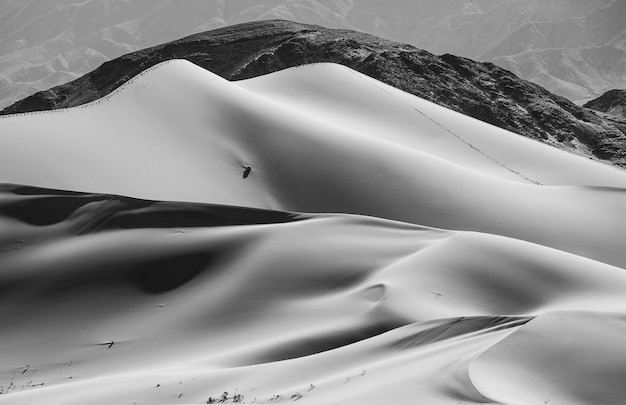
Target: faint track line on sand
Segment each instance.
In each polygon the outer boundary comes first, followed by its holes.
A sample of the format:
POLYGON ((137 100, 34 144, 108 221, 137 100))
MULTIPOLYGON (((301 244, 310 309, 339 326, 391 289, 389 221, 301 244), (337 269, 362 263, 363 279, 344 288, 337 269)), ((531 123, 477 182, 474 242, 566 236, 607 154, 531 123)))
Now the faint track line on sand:
POLYGON ((478 153, 490 160, 519 177, 536 185, 543 185, 543 184, 522 174, 518 171, 515 170, 491 156, 482 150, 463 138, 459 135, 417 108, 413 106, 413 110, 419 113, 446 131, 478 153))
MULTIPOLYGON (((532 179, 509 167, 505 164, 499 161, 471 143, 433 118, 416 107, 410 107, 416 112, 422 115, 441 128, 445 131, 449 133, 461 142, 468 146, 473 150, 507 170, 525 180, 536 185, 544 185, 537 180, 532 179)), ((393 96, 393 94, 374 83, 368 83, 386 94, 393 96)), ((363 81, 363 78, 359 75, 354 73, 351 69, 347 68, 348 71, 363 81)))

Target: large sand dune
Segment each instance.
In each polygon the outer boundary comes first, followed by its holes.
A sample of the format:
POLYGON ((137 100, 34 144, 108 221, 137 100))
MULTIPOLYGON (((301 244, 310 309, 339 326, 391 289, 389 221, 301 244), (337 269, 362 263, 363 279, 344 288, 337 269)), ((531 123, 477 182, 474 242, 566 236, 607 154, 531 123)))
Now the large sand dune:
POLYGON ((228 82, 183 60, 156 66, 105 99, 77 109, 0 118, 0 235, 0 404, 203 403, 228 391, 227 402, 300 403, 555 404, 622 403, 625 397, 626 278, 623 231, 626 220, 626 173, 501 130, 398 91, 342 66, 323 64, 297 68, 242 82, 228 82))

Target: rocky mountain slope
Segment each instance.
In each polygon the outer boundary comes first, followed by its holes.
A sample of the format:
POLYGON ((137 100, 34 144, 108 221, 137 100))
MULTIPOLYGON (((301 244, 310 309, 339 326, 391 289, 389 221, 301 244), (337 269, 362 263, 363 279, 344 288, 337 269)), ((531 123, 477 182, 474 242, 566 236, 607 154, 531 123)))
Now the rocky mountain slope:
POLYGON ((613 0, 580 1, 506 0, 502 1, 479 0, 460 2, 444 2, 456 4, 455 9, 443 14, 443 18, 425 32, 416 33, 410 43, 434 53, 450 53, 482 61, 489 61, 568 99, 581 103, 594 97, 611 88, 624 87, 624 73, 626 69, 626 19, 626 2, 613 0))
POLYGON ((408 43, 436 54, 448 53, 483 61, 489 61, 570 100, 583 101, 596 97, 606 90, 625 87, 626 27, 623 16, 626 3, 620 0, 568 0, 547 2, 543 0, 471 0, 455 1, 423 0, 259 0, 145 0, 137 1, 115 0, 0 0, 0 109, 36 92, 70 81, 94 69, 103 62, 130 52, 223 26, 255 20, 284 19, 334 28, 354 29, 396 41, 408 43))
POLYGON ((623 133, 626 133, 626 90, 614 89, 616 90, 611 90, 599 97, 586 103, 584 107, 594 110, 605 120, 609 122, 613 126, 618 129, 623 133))
POLYGON ((345 20, 341 15, 347 11, 338 8, 341 2, 283 2, 269 6, 270 2, 203 0, 55 0, 46 1, 34 0, 0 0, 0 109, 34 93, 73 80, 94 69, 104 62, 127 53, 197 33, 235 23, 258 19, 283 18, 321 24, 330 27, 347 27, 345 20))
POLYGON ((411 46, 348 30, 337 30, 279 20, 270 21, 247 23, 198 34, 175 41, 132 53, 106 63, 92 72, 72 82, 35 94, 3 110, 1 114, 6 114, 71 107, 90 102, 107 94, 140 72, 160 62, 171 59, 186 59, 219 75, 230 80, 246 79, 290 67, 309 63, 332 62, 345 65, 376 79, 441 105, 528 137, 580 153, 585 153, 626 166, 626 136, 614 123, 518 77, 513 74, 490 63, 481 63, 451 55, 437 56, 411 46))
POLYGON ((626 90, 614 89, 605 93, 601 96, 585 104, 584 107, 598 111, 604 112, 612 115, 626 117, 626 90))

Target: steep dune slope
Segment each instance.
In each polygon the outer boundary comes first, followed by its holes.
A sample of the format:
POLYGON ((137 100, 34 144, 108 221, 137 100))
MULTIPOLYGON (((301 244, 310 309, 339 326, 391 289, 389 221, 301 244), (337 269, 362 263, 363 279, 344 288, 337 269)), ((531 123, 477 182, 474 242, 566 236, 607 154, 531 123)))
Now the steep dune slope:
POLYGON ((186 61, 175 61, 155 67, 108 98, 83 107, 42 114, 16 116, 0 119, 0 181, 66 189, 121 194, 140 198, 203 202, 297 211, 356 213, 450 229, 481 231, 528 240, 625 267, 619 251, 626 195, 620 188, 626 184, 625 172, 531 141, 416 98, 340 66, 320 64, 233 84, 186 61), (293 89, 306 86, 310 101, 295 100, 293 89), (345 85, 345 97, 332 89, 345 85), (245 166, 252 168, 248 178, 243 178, 245 166))

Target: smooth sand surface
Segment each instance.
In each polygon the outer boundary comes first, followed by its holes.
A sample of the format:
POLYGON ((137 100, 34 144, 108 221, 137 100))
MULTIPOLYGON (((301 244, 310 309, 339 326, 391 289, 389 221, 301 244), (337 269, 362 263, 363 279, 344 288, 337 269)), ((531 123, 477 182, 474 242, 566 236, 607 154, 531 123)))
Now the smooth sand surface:
POLYGON ((626 286, 624 231, 626 220, 625 172, 534 142, 410 96, 342 66, 325 64, 296 68, 241 82, 228 82, 183 60, 158 65, 104 99, 81 108, 0 118, 0 248, 0 404, 205 403, 228 392, 224 402, 336 404, 422 403, 427 404, 620 404, 624 398, 626 286))

